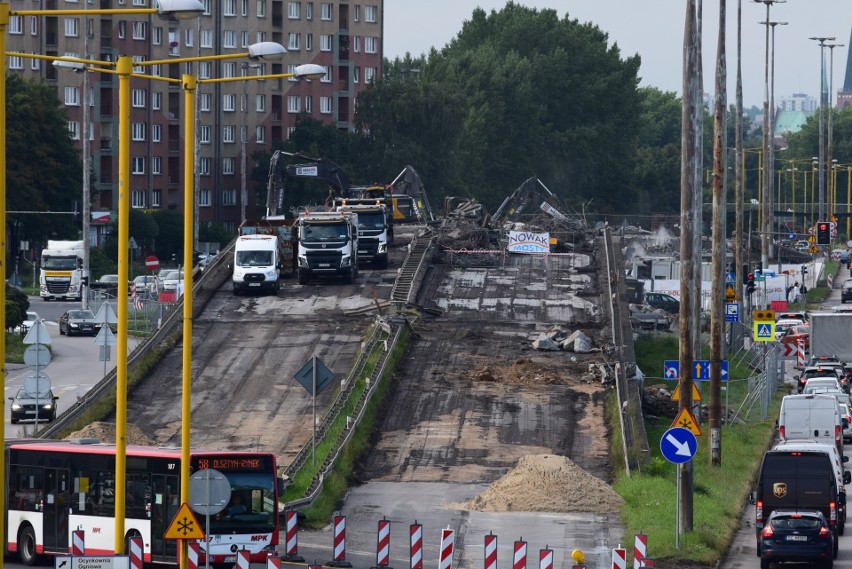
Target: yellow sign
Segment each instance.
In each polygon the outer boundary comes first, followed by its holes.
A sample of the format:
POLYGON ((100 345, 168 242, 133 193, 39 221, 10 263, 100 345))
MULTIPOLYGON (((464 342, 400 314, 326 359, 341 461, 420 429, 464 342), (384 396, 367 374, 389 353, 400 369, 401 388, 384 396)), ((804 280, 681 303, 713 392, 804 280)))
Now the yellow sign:
POLYGON ((701 436, 701 431, 697 421, 693 414, 687 409, 682 409, 673 422, 671 428, 678 427, 686 428, 696 436, 701 436))
POLYGON ((815 245, 811 244, 808 250, 809 255, 810 254, 818 254, 819 252, 819 247, 815 245))
MULTIPOLYGON (((695 383, 696 382, 692 382, 692 401, 701 401, 701 395, 695 383)), ((680 401, 680 384, 678 384, 675 389, 672 395, 672 401, 680 401)))
POLYGON ((774 322, 776 318, 775 310, 763 309, 758 309, 753 311, 753 320, 758 321, 770 321, 774 322))
POLYGON ((726 286, 725 295, 726 299, 730 300, 734 300, 736 297, 736 295, 732 285, 728 285, 726 286))
POLYGON ((759 320, 755 319, 753 326, 753 340, 756 342, 769 342, 775 340, 775 321, 759 320))
POLYGON ((197 519, 191 510, 187 503, 183 503, 164 534, 164 539, 204 539, 205 535, 197 519))
POLYGON ((814 235, 810 235, 807 241, 810 243, 815 244, 816 242, 816 238, 814 235))

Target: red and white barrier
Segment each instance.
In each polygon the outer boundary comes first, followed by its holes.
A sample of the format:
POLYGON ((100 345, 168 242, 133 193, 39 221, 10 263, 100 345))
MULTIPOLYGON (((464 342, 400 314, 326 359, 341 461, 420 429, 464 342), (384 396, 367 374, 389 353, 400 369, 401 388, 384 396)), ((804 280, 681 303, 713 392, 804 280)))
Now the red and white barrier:
POLYGON ((72 556, 85 556, 85 532, 82 530, 73 530, 72 533, 72 545, 71 552, 72 556))
POLYGON ((289 556, 294 556, 298 554, 297 512, 289 509, 285 514, 286 525, 285 532, 285 554, 289 556))
POLYGON ((199 569, 199 560, 200 546, 198 542, 189 542, 187 549, 188 553, 187 558, 188 564, 188 569, 199 569))
POLYGON ((633 559, 634 559, 633 565, 634 569, 639 569, 643 566, 642 561, 647 555, 647 535, 643 534, 635 534, 633 559))
POLYGON ((345 536, 346 516, 335 516, 334 521, 333 555, 333 561, 344 561, 346 556, 345 536))
POLYGON ((620 547, 612 549, 612 569, 626 569, 627 565, 626 558, 626 549, 620 547))
POLYGON ((441 538, 438 569, 451 569, 454 550, 454 531, 450 529, 444 529, 441 534, 441 538))
POLYGON ((236 569, 250 569, 250 552, 246 550, 238 550, 237 553, 237 558, 236 569))
POLYGON ((410 526, 410 569, 423 569, 422 531, 422 525, 415 523, 410 526))
POLYGON ((527 542, 520 540, 514 542, 513 569, 526 569, 527 547, 527 542))
POLYGON ((554 554, 553 550, 546 547, 546 548, 540 550, 539 559, 539 569, 554 569, 554 554))
POLYGON ((797 366, 802 368, 805 364, 805 342, 804 338, 799 338, 797 341, 797 366))
POLYGON ((497 536, 490 533, 485 536, 484 545, 484 569, 497 569, 497 554, 498 546, 497 536))
POLYGON ((377 539, 376 567, 387 567, 389 563, 390 531, 390 521, 383 519, 378 522, 377 539))
POLYGON ((282 559, 280 557, 276 557, 270 554, 267 558, 267 569, 281 569, 281 563, 282 559))
POLYGON ((143 569, 144 560, 143 539, 137 536, 138 537, 131 537, 129 541, 129 550, 128 552, 130 569, 143 569))

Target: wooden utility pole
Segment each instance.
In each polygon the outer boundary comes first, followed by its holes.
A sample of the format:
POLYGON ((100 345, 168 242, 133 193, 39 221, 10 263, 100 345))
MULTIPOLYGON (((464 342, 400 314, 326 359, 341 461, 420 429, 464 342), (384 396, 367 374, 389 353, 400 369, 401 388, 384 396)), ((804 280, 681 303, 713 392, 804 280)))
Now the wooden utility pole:
MULTIPOLYGON (((695 169, 699 164, 696 149, 696 127, 698 123, 697 114, 702 111, 701 106, 696 104, 697 61, 696 8, 695 0, 687 0, 683 52, 681 164, 681 204, 680 227, 681 234, 680 249, 681 264, 680 279, 679 346, 679 409, 691 411, 693 382, 692 377, 692 368, 694 356, 693 327, 701 324, 692 318, 694 297, 697 290, 695 281, 693 236, 695 231, 695 169)), ((679 531, 690 532, 693 528, 693 469, 691 460, 678 466, 678 497, 680 508, 678 513, 679 531)))
POLYGON ((694 359, 702 359, 702 338, 701 331, 703 292, 703 250, 702 241, 704 222, 703 224, 704 124, 704 99, 702 41, 703 15, 703 0, 696 0, 696 11, 694 29, 695 66, 693 70, 695 81, 693 85, 693 103, 696 107, 693 135, 695 139, 695 162, 692 172, 694 179, 693 188, 694 227, 693 236, 693 265, 695 293, 692 299, 692 314, 694 325, 692 329, 693 355, 694 359))
POLYGON ((726 197, 727 186, 726 181, 727 147, 726 143, 727 113, 726 83, 727 77, 725 41, 726 11, 726 0, 720 0, 719 11, 719 24, 715 78, 713 171, 712 262, 710 360, 709 420, 710 434, 710 465, 721 466, 721 364, 723 357, 723 349, 725 326, 725 304, 724 300, 726 247, 725 220, 727 210, 726 197))
POLYGON ((744 282, 743 265, 743 222, 744 190, 742 164, 743 156, 742 111, 742 0, 738 0, 737 13, 737 59, 735 137, 735 218, 736 222, 734 233, 735 291, 737 301, 742 300, 742 291, 744 282))

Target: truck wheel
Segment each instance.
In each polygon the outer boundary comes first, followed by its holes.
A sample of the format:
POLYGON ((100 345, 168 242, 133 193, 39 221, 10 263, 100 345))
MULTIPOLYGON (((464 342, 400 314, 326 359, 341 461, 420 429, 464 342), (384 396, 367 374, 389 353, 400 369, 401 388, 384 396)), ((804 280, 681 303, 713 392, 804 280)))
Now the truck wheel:
POLYGON ((344 282, 347 284, 353 284, 355 279, 355 270, 354 268, 350 268, 350 269, 346 274, 344 278, 344 282))
POLYGON ((235 285, 233 288, 233 295, 236 296, 240 296, 240 292, 238 288, 235 285))
POLYGON ((301 285, 305 285, 308 283, 308 279, 306 274, 300 272, 298 276, 298 283, 301 285))

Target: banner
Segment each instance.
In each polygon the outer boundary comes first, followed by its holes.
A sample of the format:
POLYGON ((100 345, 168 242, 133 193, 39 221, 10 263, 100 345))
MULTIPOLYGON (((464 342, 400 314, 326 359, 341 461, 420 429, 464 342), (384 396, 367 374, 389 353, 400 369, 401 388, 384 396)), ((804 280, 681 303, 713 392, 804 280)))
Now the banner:
POLYGON ((534 254, 549 253, 549 233, 536 233, 520 231, 509 231, 509 241, 507 249, 511 253, 534 254))

